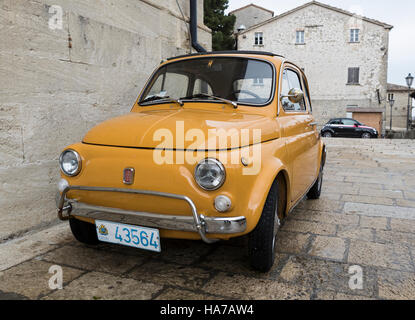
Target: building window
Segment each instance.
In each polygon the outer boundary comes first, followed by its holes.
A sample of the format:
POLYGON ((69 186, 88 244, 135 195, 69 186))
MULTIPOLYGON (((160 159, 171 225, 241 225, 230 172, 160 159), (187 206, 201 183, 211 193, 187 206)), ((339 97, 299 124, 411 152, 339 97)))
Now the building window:
POLYGON ((263 34, 262 32, 259 32, 255 33, 255 45, 263 45, 263 34))
POLYGON ((264 86, 264 79, 262 78, 254 78, 253 81, 253 85, 256 86, 264 86))
POLYGON ((348 71, 348 84, 359 84, 359 80, 360 68, 349 68, 348 71))
POLYGON ((305 44, 305 32, 303 31, 297 31, 296 34, 296 44, 305 44))
POLYGON ((351 29, 350 32, 350 41, 351 43, 355 43, 359 42, 359 38, 360 30, 358 29, 351 29))

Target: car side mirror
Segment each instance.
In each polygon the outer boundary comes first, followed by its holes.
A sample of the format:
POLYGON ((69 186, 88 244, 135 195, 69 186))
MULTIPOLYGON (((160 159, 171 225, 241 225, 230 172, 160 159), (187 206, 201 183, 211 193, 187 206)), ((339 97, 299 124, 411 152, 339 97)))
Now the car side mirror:
POLYGON ((281 99, 288 98, 291 103, 298 103, 304 99, 304 94, 302 90, 298 88, 294 88, 289 91, 288 95, 283 95, 282 94, 281 99))
POLYGON ((358 124, 354 124, 354 128, 355 126, 356 128, 360 126, 358 124))

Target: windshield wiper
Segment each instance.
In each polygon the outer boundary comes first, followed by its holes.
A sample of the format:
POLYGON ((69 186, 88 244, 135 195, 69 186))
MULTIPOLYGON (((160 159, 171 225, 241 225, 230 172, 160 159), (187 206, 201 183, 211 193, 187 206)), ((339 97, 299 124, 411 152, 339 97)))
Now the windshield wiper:
POLYGON ((168 97, 170 96, 161 96, 155 95, 147 98, 140 102, 140 103, 144 103, 149 102, 160 100, 167 100, 168 102, 172 102, 180 105, 181 106, 185 105, 184 104, 182 100, 181 102, 181 99, 176 99, 178 100, 168 97))
POLYGON ((215 96, 207 94, 202 93, 198 93, 187 97, 180 98, 179 100, 183 100, 201 98, 209 98, 218 100, 230 105, 234 107, 233 108, 237 109, 238 108, 238 104, 235 102, 230 100, 215 96))

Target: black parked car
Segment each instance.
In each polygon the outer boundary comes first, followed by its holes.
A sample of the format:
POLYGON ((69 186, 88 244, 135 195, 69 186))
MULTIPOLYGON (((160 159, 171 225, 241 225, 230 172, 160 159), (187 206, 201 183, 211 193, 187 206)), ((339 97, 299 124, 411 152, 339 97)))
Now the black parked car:
POLYGON ((321 131, 321 135, 324 137, 339 137, 356 138, 360 138, 369 139, 378 137, 378 133, 376 129, 371 127, 366 126, 358 121, 353 119, 341 118, 336 119, 332 119, 325 125, 321 131))

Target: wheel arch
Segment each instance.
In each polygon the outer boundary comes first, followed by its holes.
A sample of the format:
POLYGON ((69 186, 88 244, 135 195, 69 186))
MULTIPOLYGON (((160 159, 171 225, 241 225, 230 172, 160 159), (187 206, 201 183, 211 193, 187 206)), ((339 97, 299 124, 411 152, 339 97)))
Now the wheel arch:
POLYGON ((335 131, 333 129, 329 128, 325 128, 321 130, 321 134, 323 135, 324 133, 329 132, 334 136, 335 136, 335 131))
MULTIPOLYGON (((283 191, 284 197, 285 206, 284 211, 284 217, 288 215, 291 192, 291 181, 290 176, 288 170, 285 166, 281 165, 273 168, 268 168, 261 176, 261 178, 257 179, 256 185, 260 184, 263 186, 254 187, 254 190, 262 190, 261 195, 257 192, 252 200, 256 203, 257 208, 255 211, 254 215, 251 216, 251 219, 255 220, 253 224, 254 227, 248 233, 252 231, 256 226, 261 218, 266 200, 271 189, 273 185, 277 180, 281 181, 285 188, 285 190, 279 189, 279 195, 281 195, 281 191, 283 191), (267 181, 264 184, 264 179, 267 181)), ((253 202, 252 205, 256 205, 253 202)))

